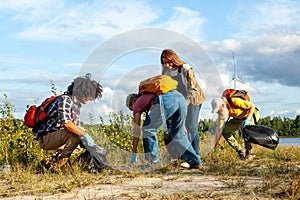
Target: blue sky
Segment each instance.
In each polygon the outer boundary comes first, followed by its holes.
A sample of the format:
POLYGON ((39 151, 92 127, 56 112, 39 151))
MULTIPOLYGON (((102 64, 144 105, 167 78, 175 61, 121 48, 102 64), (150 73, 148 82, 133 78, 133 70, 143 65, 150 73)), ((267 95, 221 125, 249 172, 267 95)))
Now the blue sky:
MULTIPOLYGON (((219 95, 224 88, 231 87, 234 69, 232 52, 234 52, 238 76, 245 84, 238 84, 238 89, 248 89, 252 100, 260 109, 262 116, 277 116, 293 118, 300 113, 300 5, 300 1, 276 0, 257 0, 249 1, 243 0, 205 1, 201 0, 145 1, 84 1, 50 0, 41 1, 27 0, 1 0, 0 5, 0 19, 1 23, 0 32, 0 101, 4 99, 3 94, 7 94, 9 99, 15 106, 15 114, 16 118, 22 118, 26 109, 26 105, 38 102, 52 94, 49 80, 53 81, 58 90, 63 92, 72 80, 77 76, 90 69, 94 70, 104 89, 103 98, 94 103, 86 105, 86 113, 93 113, 97 119, 98 114, 106 118, 109 112, 121 109, 128 112, 124 104, 126 95, 136 89, 138 81, 150 74, 160 73, 159 56, 162 49, 171 47, 181 56, 192 64, 199 63, 195 68, 199 82, 207 95, 207 100, 202 107, 200 118, 208 118, 215 117, 210 114, 210 99, 219 95), (181 44, 177 44, 176 38, 180 39, 182 35, 185 42, 193 41, 197 46, 203 48, 202 57, 193 57, 189 61, 189 50, 181 44), (149 33, 164 30, 161 36, 143 35, 142 29, 155 28, 149 33), (209 59, 214 66, 205 65, 204 60, 209 59), (97 66, 89 68, 91 60, 97 66), (214 76, 210 76, 207 70, 214 72, 214 76), (172 31, 170 36, 164 36, 168 31, 172 31), (212 83, 217 88, 211 89, 212 83), (137 42, 143 41, 145 45, 137 42)), ((83 119, 89 116, 83 114, 83 119)))

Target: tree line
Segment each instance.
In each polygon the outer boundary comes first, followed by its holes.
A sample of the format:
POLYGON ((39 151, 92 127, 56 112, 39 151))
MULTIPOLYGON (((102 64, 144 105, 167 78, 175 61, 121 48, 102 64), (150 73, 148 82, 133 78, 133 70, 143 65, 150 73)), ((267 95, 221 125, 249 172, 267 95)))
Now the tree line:
POLYGON ((283 119, 280 117, 276 117, 270 118, 272 117, 266 117, 259 120, 259 124, 267 126, 273 129, 277 132, 278 136, 283 137, 300 137, 300 115, 298 115, 294 118, 296 119, 292 119, 284 117, 283 119))

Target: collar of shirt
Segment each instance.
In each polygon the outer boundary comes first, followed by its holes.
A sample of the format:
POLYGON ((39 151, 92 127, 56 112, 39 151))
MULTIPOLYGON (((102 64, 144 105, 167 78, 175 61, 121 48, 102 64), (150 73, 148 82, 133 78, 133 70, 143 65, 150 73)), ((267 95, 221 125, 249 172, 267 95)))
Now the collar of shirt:
POLYGON ((76 96, 72 96, 72 100, 75 105, 79 108, 81 108, 81 104, 77 97, 76 96))

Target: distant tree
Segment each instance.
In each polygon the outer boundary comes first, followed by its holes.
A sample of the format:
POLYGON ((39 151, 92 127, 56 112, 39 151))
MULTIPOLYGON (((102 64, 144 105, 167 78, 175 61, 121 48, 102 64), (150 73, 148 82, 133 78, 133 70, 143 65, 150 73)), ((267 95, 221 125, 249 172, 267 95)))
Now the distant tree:
POLYGON ((282 134, 280 135, 289 136, 294 136, 294 132, 293 123, 294 120, 284 117, 284 119, 282 123, 282 131, 281 129, 282 134))
POLYGON ((294 121, 294 135, 299 137, 300 135, 300 115, 297 115, 294 121))
POLYGON ((263 125, 268 127, 272 127, 271 121, 271 117, 267 117, 260 119, 258 122, 258 124, 263 125))
POLYGON ((294 121, 295 128, 300 128, 300 115, 297 115, 294 121))

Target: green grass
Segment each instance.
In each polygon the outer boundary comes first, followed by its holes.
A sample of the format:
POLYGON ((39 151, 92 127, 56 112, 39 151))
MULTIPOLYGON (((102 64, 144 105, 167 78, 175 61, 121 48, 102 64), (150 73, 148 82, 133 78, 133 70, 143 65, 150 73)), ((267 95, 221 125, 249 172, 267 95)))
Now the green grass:
MULTIPOLYGON (((203 171, 198 173, 206 175, 213 175, 224 184, 226 188, 239 190, 241 196, 248 195, 267 198, 284 199, 300 199, 300 159, 296 156, 299 152, 300 148, 296 147, 278 147, 275 151, 257 146, 254 147, 255 159, 251 161, 243 161, 239 160, 236 154, 225 144, 225 148, 217 152, 212 152, 203 159, 204 167, 203 171), (256 179, 260 179, 259 184, 255 185, 251 184, 252 179, 256 179)), ((187 171, 185 173, 177 167, 170 165, 165 166, 162 170, 157 170, 147 174, 143 173, 135 173, 135 171, 123 171, 111 169, 106 169, 99 173, 87 173, 78 162, 71 167, 55 173, 45 171, 38 173, 34 165, 28 165, 25 167, 22 165, 16 165, 12 166, 11 173, 7 174, 3 173, 0 176, 0 197, 6 197, 20 195, 27 195, 50 194, 70 192, 76 188, 82 188, 97 184, 106 184, 117 185, 122 183, 129 178, 133 181, 137 178, 142 178, 157 177, 162 178, 172 172, 174 176, 170 180, 175 180, 184 177, 189 177, 186 181, 188 185, 192 174, 187 171)), ((190 194, 183 194, 179 192, 178 194, 164 195, 163 199, 183 199, 188 196, 188 199, 196 199, 201 195, 194 192, 190 194)), ((140 192, 140 198, 150 198, 154 194, 142 188, 137 192, 140 192)), ((158 189, 162 187, 162 182, 156 182, 151 186, 158 189)), ((218 193, 214 193, 213 197, 221 197, 226 194, 218 193)), ((112 160, 115 155, 118 159, 117 153, 110 152, 112 160)))
MULTIPOLYGON (((110 150, 107 159, 113 165, 112 169, 106 169, 99 173, 88 173, 81 164, 76 162, 72 166, 54 173, 46 170, 41 166, 40 161, 48 156, 50 152, 41 150, 30 129, 25 126, 23 121, 14 119, 11 113, 13 106, 7 101, 0 110, 2 115, 0 122, 0 165, 8 164, 12 165, 10 173, 0 173, 0 198, 22 195, 33 195, 37 196, 50 194, 65 193, 89 186, 100 184, 117 185, 140 178, 156 177, 161 180, 152 184, 151 188, 158 190, 163 187, 163 181, 174 181, 185 178, 186 184, 191 184, 194 176, 207 175, 216 177, 225 186, 225 190, 233 189, 239 192, 234 194, 237 199, 300 199, 300 147, 278 147, 275 151, 254 145, 253 152, 256 156, 253 161, 242 161, 227 143, 221 141, 220 149, 216 152, 212 151, 213 137, 210 133, 201 134, 200 154, 203 160, 203 170, 194 172, 188 170, 182 171, 178 166, 168 164, 168 156, 163 141, 162 130, 157 134, 160 148, 160 157, 163 164, 159 169, 142 173, 136 168, 127 169, 130 157, 132 126, 132 118, 122 112, 111 115, 110 125, 106 125, 100 117, 100 124, 94 125, 84 125, 88 132, 95 140, 97 144, 110 150)), ((142 187, 137 190, 138 198, 147 199, 155 198, 168 199, 197 199, 202 198, 229 199, 227 191, 209 191, 178 192, 174 194, 157 194, 142 187)), ((123 196, 133 199, 132 194, 124 192, 123 196)), ((137 151, 142 152, 142 141, 137 151)), ((75 161, 75 154, 70 161, 75 161)), ((142 161, 142 155, 139 155, 140 161, 142 161)))

